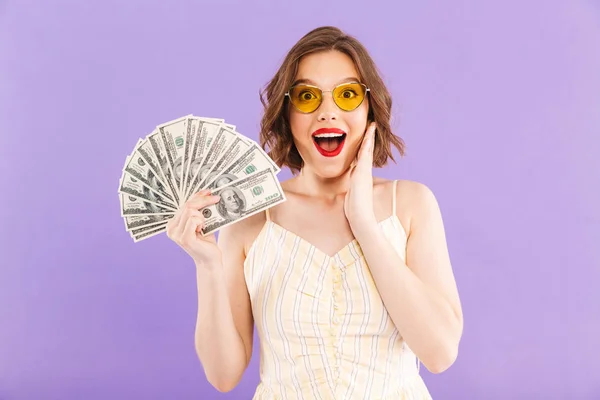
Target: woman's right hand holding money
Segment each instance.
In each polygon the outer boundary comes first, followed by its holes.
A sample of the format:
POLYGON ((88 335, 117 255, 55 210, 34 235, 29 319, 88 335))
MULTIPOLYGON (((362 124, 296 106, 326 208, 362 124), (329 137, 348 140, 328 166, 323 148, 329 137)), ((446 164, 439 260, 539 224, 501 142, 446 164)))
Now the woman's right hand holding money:
POLYGON ((175 215, 168 223, 166 227, 167 236, 185 250, 192 258, 198 267, 202 266, 210 268, 221 261, 221 252, 217 244, 214 233, 209 235, 203 236, 201 232, 205 222, 205 219, 200 210, 218 202, 220 198, 219 196, 211 196, 209 190, 201 190, 194 195, 177 211, 175 215))

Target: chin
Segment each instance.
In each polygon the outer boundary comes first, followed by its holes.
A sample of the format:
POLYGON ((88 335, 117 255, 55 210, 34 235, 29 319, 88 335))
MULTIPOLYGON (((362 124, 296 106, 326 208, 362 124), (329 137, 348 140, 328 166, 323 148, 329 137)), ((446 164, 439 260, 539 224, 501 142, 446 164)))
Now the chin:
POLYGON ((327 166, 322 163, 318 165, 313 164, 311 169, 313 170, 316 175, 323 179, 334 179, 343 176, 349 167, 348 163, 344 162, 327 163, 327 166))

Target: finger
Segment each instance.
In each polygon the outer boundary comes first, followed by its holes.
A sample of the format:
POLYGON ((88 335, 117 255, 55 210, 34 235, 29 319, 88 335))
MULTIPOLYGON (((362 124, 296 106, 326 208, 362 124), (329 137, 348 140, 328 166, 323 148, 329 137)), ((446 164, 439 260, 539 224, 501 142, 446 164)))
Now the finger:
POLYGON ((188 200, 185 205, 185 208, 201 209, 213 204, 217 203, 220 199, 220 196, 213 195, 207 196, 206 195, 198 198, 188 200))
POLYGON ((369 126, 366 131, 362 141, 361 146, 359 153, 359 158, 363 157, 370 149, 373 139, 374 133, 376 128, 376 124, 374 122, 369 125, 369 126))
POLYGON ((202 189, 195 193, 191 196, 190 195, 189 199, 192 199, 208 195, 210 194, 210 190, 208 189, 202 189))
POLYGON ((202 191, 197 192, 190 196, 188 198, 183 204, 182 207, 183 207, 190 202, 197 201, 197 200, 209 195, 210 195, 210 192, 206 190, 202 190, 202 191))
POLYGON ((199 199, 203 198, 212 194, 212 191, 209 189, 203 189, 197 192, 193 195, 189 197, 188 201, 195 201, 199 199))
POLYGON ((189 247, 193 242, 196 238, 196 232, 202 229, 205 221, 204 217, 201 215, 192 215, 186 222, 182 237, 182 246, 189 247))
POLYGON ((184 233, 186 225, 190 218, 194 216, 202 216, 202 212, 196 209, 192 208, 188 208, 184 209, 180 220, 178 225, 175 231, 179 236, 180 237, 185 234, 184 233))
POLYGON ((365 163, 372 166, 375 136, 376 124, 374 121, 369 126, 364 136, 358 156, 358 164, 365 163))
POLYGON ((368 153, 372 153, 374 149, 375 137, 375 133, 377 128, 377 124, 374 122, 372 122, 369 127, 368 131, 367 132, 368 141, 367 142, 367 146, 365 151, 368 153))
POLYGON ((350 170, 353 170, 357 164, 358 160, 358 154, 353 160, 351 164, 350 165, 350 170))
POLYGON ((166 229, 167 235, 170 239, 174 239, 173 235, 176 230, 176 229, 179 224, 182 214, 182 210, 178 210, 175 214, 173 218, 172 218, 168 221, 166 229))
POLYGON ((167 236, 172 239, 174 239, 174 235, 177 231, 177 227, 179 226, 183 213, 186 209, 180 208, 175 213, 174 217, 169 220, 167 224, 167 236))
POLYGON ((211 190, 205 189, 194 194, 176 214, 174 218, 167 223, 167 236, 176 241, 180 241, 184 233, 186 224, 190 217, 195 214, 201 216, 199 210, 220 200, 220 196, 210 196, 211 190))
POLYGON ((185 215, 182 219, 175 232, 176 242, 180 244, 180 245, 184 245, 186 238, 187 232, 190 226, 190 222, 198 219, 199 217, 201 221, 204 221, 204 218, 201 212, 197 210, 193 210, 189 209, 191 210, 186 210, 185 215))

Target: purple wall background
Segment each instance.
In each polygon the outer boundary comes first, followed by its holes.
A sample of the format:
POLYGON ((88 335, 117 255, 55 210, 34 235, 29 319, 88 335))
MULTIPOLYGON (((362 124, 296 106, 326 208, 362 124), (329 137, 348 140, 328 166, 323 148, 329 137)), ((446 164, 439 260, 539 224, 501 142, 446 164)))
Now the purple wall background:
POLYGON ((276 1, 0 1, 0 198, 0 400, 49 399, 249 399, 258 380, 258 351, 238 388, 228 394, 218 394, 206 381, 192 346, 197 303, 194 268, 187 256, 164 235, 134 245, 119 216, 117 186, 123 162, 139 138, 157 124, 189 113, 224 118, 255 139, 261 110, 257 92, 277 68, 288 48, 307 31, 321 24, 337 24, 367 44, 395 98, 395 128, 408 144, 407 157, 377 172, 380 176, 418 180, 432 187, 442 207, 453 263, 464 306, 465 330, 458 360, 449 371, 435 376, 421 368, 434 399, 600 399, 600 251, 600 5, 589 1, 407 1, 367 6, 363 1, 305 1, 292 5, 276 1))

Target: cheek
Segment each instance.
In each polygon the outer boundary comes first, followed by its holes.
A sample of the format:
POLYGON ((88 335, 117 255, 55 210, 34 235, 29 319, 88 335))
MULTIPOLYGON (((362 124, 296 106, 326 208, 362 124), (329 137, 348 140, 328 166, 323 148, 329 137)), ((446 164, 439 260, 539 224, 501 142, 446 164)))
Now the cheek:
POLYGON ((346 119, 350 129, 354 135, 362 136, 367 126, 368 120, 368 107, 362 107, 349 114, 346 119))
POLYGON ((307 141, 307 133, 310 129, 312 123, 312 119, 310 115, 295 112, 291 112, 289 116, 289 120, 293 138, 296 144, 300 144, 307 141))

